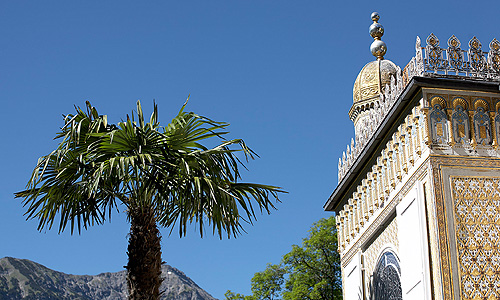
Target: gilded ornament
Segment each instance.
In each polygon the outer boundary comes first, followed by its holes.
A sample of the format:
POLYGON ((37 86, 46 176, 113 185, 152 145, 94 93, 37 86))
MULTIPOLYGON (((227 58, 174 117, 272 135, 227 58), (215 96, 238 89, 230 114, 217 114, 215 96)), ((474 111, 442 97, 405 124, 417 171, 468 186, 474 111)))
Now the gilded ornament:
POLYGON ((487 104, 486 100, 479 98, 474 101, 474 107, 476 111, 479 107, 482 107, 486 112, 488 109, 488 102, 487 104))
POLYGON ((369 28, 369 32, 371 36, 375 39, 379 39, 383 36, 384 32, 384 28, 383 27, 380 23, 374 22, 369 28))
POLYGON ((437 46, 439 46, 439 40, 432 32, 427 39, 426 41, 428 45, 436 47, 437 46))
POLYGON ((431 103, 431 107, 433 107, 437 104, 438 104, 442 107, 440 108, 446 108, 446 102, 444 98, 440 96, 433 96, 430 100, 429 102, 431 103))
POLYGON ((460 105, 463 109, 467 110, 468 109, 468 105, 467 100, 461 97, 457 97, 452 100, 453 107, 455 108, 460 105))
POLYGON ((479 50, 481 48, 481 44, 479 40, 474 36, 469 42, 469 47, 475 50, 479 50))
POLYGON ((497 51, 499 51, 500 49, 500 43, 495 37, 490 43, 490 49, 497 51))

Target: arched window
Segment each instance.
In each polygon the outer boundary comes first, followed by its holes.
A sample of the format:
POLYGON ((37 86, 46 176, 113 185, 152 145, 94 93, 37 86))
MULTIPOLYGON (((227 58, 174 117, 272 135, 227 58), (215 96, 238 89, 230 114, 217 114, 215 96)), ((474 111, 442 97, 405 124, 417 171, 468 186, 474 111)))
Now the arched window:
POLYGON ((386 251, 380 258, 376 266, 373 274, 370 297, 373 300, 402 300, 402 290, 400 278, 401 272, 398 260, 392 252, 386 251))

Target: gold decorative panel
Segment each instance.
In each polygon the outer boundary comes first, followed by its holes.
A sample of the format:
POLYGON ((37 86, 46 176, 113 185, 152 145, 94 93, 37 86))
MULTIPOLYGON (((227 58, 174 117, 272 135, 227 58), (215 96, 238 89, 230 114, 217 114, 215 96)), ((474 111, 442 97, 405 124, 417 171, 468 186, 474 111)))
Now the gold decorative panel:
POLYGON ((451 177, 451 188, 455 212, 455 220, 460 279, 461 299, 500 299, 500 178, 484 177, 469 177, 451 177))
POLYGON ((481 126, 480 128, 479 126, 479 135, 481 139, 486 139, 487 137, 486 128, 485 126, 481 126))
POLYGON ((444 136, 443 124, 441 123, 437 123, 436 126, 437 124, 436 129, 436 134, 439 136, 444 136))

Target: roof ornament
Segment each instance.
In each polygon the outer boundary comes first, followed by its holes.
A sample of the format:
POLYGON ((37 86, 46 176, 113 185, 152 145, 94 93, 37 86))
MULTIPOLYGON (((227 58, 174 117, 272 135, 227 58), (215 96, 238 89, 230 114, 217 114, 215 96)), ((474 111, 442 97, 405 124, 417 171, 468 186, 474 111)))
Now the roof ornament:
POLYGON ((370 35, 374 38, 374 40, 371 45, 370 48, 371 53, 379 60, 383 60, 385 55, 387 51, 387 47, 385 43, 381 39, 384 33, 384 29, 382 25, 378 21, 380 17, 376 11, 371 14, 371 19, 373 20, 373 24, 369 27, 369 31, 370 35))

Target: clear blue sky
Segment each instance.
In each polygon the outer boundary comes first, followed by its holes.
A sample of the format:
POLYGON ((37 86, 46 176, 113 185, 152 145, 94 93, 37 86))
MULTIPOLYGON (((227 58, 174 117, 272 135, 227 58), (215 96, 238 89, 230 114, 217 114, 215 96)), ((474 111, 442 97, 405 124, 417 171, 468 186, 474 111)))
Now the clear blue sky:
POLYGON ((357 74, 364 64, 374 59, 368 50, 372 39, 368 33, 371 11, 379 11, 386 34, 383 39, 388 45, 387 57, 403 68, 413 55, 416 35, 424 39, 433 31, 444 45, 452 34, 457 35, 465 49, 472 35, 479 37, 485 51, 493 37, 500 38, 498 23, 499 1, 327 1, 257 0, 205 1, 59 1, 1 1, 0 6, 0 96, 2 108, 0 195, 0 257, 9 256, 31 259, 53 269, 74 274, 92 274, 122 270, 125 265, 128 227, 124 214, 115 214, 111 222, 72 236, 68 232, 58 235, 56 231, 36 232, 36 221, 25 221, 21 201, 13 199, 13 193, 24 188, 38 157, 47 154, 56 145, 52 139, 62 124, 62 114, 72 113, 74 104, 82 106, 88 99, 113 122, 117 122, 133 109, 138 98, 149 114, 154 98, 158 104, 162 123, 167 124, 191 93, 188 109, 216 120, 230 122, 231 137, 242 137, 262 158, 248 164, 250 171, 243 174, 244 180, 281 186, 289 192, 271 215, 260 215, 254 226, 246 226, 247 233, 235 239, 221 241, 213 237, 199 238, 194 228, 182 239, 163 230, 163 259, 169 264, 183 271, 217 299, 228 289, 248 295, 253 274, 264 269, 267 263, 275 263, 306 235, 311 223, 330 215, 321 208, 337 184, 337 160, 354 134, 347 113, 352 103, 352 87, 357 74))

